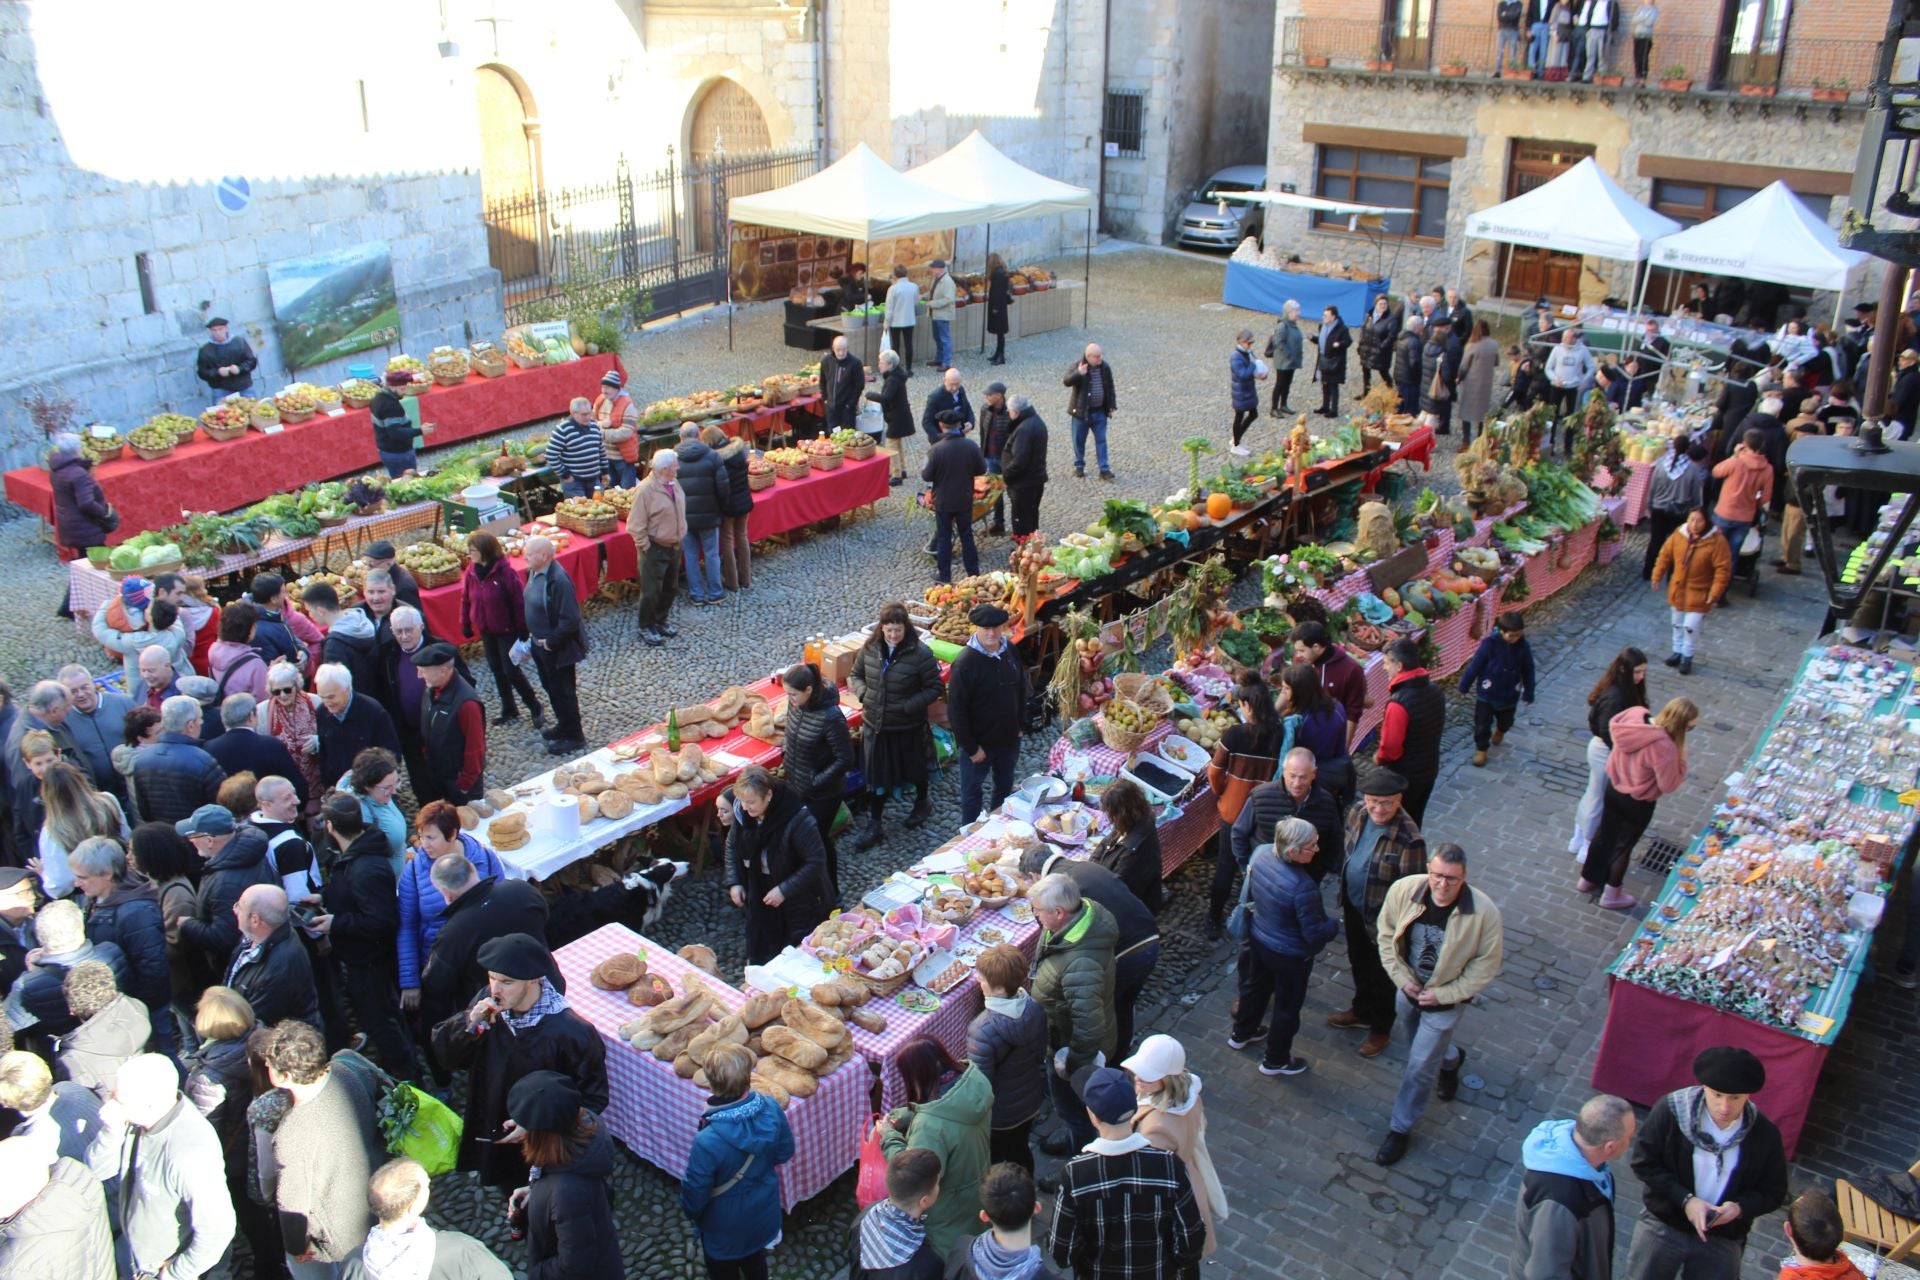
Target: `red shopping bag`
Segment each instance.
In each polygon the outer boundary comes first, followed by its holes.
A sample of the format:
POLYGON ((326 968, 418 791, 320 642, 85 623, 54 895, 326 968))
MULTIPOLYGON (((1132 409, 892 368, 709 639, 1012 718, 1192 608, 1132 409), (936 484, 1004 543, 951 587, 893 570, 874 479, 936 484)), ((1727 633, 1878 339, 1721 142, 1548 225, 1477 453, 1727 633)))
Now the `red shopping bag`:
POLYGON ((887 1197, 887 1158, 883 1150, 878 1130, 879 1113, 874 1113, 868 1117, 866 1135, 861 1146, 856 1187, 856 1205, 861 1211, 887 1197))

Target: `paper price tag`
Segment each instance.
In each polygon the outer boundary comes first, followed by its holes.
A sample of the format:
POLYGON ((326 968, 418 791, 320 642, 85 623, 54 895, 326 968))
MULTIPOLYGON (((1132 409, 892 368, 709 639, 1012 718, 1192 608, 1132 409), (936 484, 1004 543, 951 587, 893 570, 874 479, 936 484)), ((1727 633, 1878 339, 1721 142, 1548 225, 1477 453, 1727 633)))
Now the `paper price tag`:
POLYGON ((280 423, 272 423, 259 429, 263 435, 272 435, 281 433, 285 427, 280 423))

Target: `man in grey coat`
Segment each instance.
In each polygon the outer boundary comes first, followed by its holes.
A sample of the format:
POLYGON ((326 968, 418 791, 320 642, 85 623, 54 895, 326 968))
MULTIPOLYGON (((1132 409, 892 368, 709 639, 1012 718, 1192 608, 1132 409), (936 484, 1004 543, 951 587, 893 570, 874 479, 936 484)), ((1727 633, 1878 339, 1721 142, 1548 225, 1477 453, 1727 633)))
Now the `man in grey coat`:
POLYGON ((1546 1120, 1534 1128, 1522 1145, 1524 1177, 1516 1209, 1516 1239, 1509 1256, 1508 1280, 1611 1280, 1614 1233, 1614 1180, 1608 1163, 1629 1151, 1635 1134, 1637 1120, 1630 1104, 1620 1098, 1602 1094, 1587 1100, 1574 1120, 1546 1120))
POLYGON ((117 1216, 122 1229, 115 1246, 133 1275, 195 1280, 213 1270, 226 1255, 236 1226, 220 1141, 211 1125, 179 1092, 177 1070, 170 1060, 158 1054, 138 1054, 119 1067, 110 1099, 102 1107, 102 1129, 95 1139, 90 1161, 97 1170, 111 1161, 118 1174, 117 1216))
POLYGON ((70 664, 59 669, 58 679, 68 692, 70 707, 65 723, 97 787, 113 793, 129 813, 124 778, 112 764, 112 749, 123 744, 125 716, 132 707, 132 701, 122 692, 97 685, 88 669, 80 664, 70 664))
MULTIPOLYGON (((385 1152, 375 1118, 374 1104, 352 1072, 333 1069, 321 1033, 302 1021, 288 1020, 274 1027, 264 1058, 270 1085, 286 1091, 292 1103, 274 1136, 263 1179, 270 1176, 289 1263, 337 1264, 362 1245, 373 1222, 365 1192, 374 1169, 384 1162, 385 1152)), ((302 1277, 313 1273, 289 1267, 302 1277)))
POLYGON ((30 1277, 34 1280, 115 1280, 116 1266, 105 1201, 99 1183, 82 1163, 66 1157, 55 1157, 33 1139, 15 1136, 0 1142, 0 1275, 30 1277))

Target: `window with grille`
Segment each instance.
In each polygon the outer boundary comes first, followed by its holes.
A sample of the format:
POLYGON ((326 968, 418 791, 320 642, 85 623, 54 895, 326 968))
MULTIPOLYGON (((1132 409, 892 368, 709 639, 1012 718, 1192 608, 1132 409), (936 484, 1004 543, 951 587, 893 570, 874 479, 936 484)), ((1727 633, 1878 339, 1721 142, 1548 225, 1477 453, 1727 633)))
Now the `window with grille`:
POLYGON ((1126 158, 1141 158, 1144 154, 1144 130, 1145 90, 1109 90, 1106 96, 1103 129, 1103 141, 1108 155, 1126 158))
MULTIPOLYGON (((1343 146, 1321 145, 1316 148, 1316 177, 1314 194, 1322 198, 1415 209, 1415 215, 1392 215, 1384 220, 1385 234, 1392 236, 1410 235, 1414 240, 1438 244, 1444 242, 1452 160, 1447 157, 1395 153, 1343 146)), ((1347 232, 1347 218, 1315 213, 1313 226, 1318 230, 1347 232)))

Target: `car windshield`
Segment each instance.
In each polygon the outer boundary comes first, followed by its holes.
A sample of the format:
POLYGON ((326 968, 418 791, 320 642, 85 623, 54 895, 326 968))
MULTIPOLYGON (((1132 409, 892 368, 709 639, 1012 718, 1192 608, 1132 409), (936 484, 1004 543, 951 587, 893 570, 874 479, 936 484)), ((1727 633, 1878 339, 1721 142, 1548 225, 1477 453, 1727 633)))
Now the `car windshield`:
POLYGON ((1194 198, 1200 201, 1208 201, 1212 192, 1243 192, 1257 189, 1250 183, 1223 180, 1206 183, 1196 191, 1194 198))

